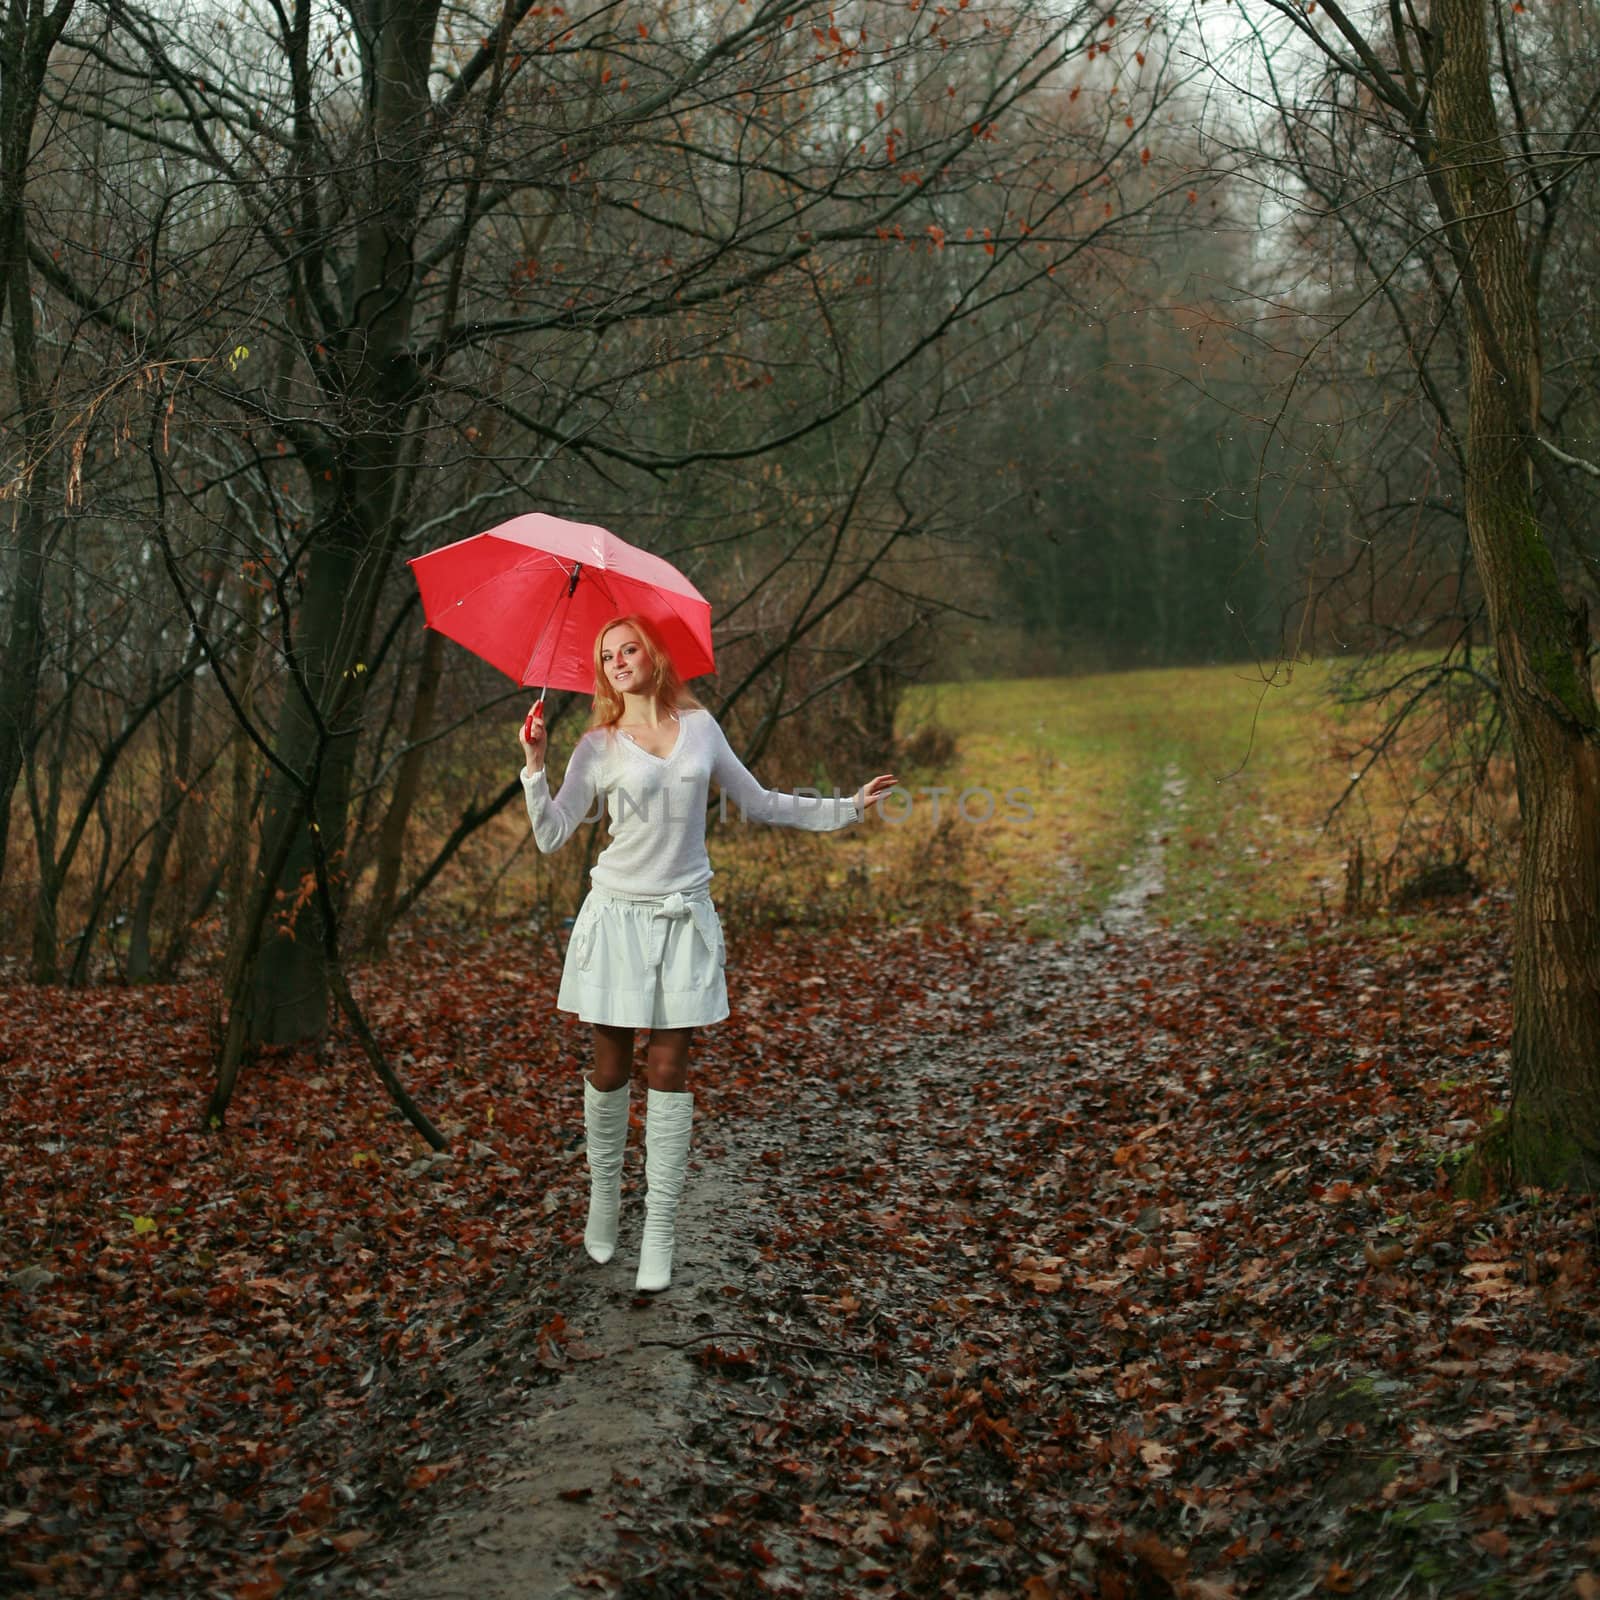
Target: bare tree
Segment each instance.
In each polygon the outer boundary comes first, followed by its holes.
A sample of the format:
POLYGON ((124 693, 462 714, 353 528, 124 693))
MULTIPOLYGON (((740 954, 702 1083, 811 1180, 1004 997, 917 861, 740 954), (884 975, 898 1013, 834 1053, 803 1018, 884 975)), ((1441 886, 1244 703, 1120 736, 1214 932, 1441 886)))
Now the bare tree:
MULTIPOLYGON (((363 666, 423 471, 478 452, 485 411, 502 418, 493 465, 508 496, 527 480, 528 452, 573 454, 598 478, 671 475, 758 459, 859 409, 990 296, 1013 292, 1015 258, 972 251, 949 296, 916 309, 865 365, 819 370, 826 382, 792 394, 772 426, 692 439, 640 391, 704 357, 728 358, 731 333, 753 314, 789 315, 843 245, 863 239, 895 249, 938 194, 993 181, 993 129, 1087 40, 1102 14, 1086 6, 1067 18, 1013 14, 1007 43, 953 20, 890 43, 888 15, 864 7, 851 32, 803 29, 780 7, 623 28, 609 5, 520 36, 521 11, 502 13, 479 46, 458 57, 427 6, 351 17, 360 94, 345 92, 313 61, 310 8, 280 16, 259 70, 283 76, 285 117, 264 126, 242 76, 170 38, 155 15, 119 9, 124 48, 136 43, 165 86, 160 134, 225 191, 236 218, 226 246, 263 284, 281 280, 280 314, 247 343, 243 312, 234 367, 208 369, 194 386, 250 414, 299 468, 305 499, 276 563, 295 568, 293 628, 308 694, 285 693, 274 743, 285 771, 310 768, 319 718, 333 742, 321 770, 320 822, 339 860, 365 693, 363 666), (286 407, 230 377, 287 370, 286 407)), ((320 943, 287 928, 253 962, 251 1038, 305 1038, 323 1025, 320 943)), ((263 854, 284 859, 274 892, 292 901, 308 878, 305 820, 280 774, 268 787, 263 854)), ((1064 195, 1038 209, 1035 243, 1068 244, 1054 225, 1072 213, 1064 195)), ((1119 157, 1114 145, 1080 175, 1085 187, 1119 157)))
MULTIPOLYGON (((1526 1182, 1593 1188, 1600 1177, 1600 998, 1591 971, 1600 940, 1600 732, 1589 666, 1592 566, 1575 494, 1587 460, 1553 442, 1570 405, 1549 409, 1540 310, 1550 259, 1561 249, 1566 205, 1596 154, 1597 91, 1552 95, 1537 110, 1558 120, 1540 126, 1524 94, 1510 8, 1492 0, 1434 0, 1425 13, 1409 4, 1351 10, 1336 2, 1311 10, 1285 0, 1253 0, 1249 88, 1276 120, 1277 141, 1249 152, 1289 175, 1276 198, 1309 219, 1321 236, 1343 235, 1339 257, 1367 275, 1365 301, 1384 306, 1402 340, 1397 351, 1434 416, 1446 459, 1460 475, 1466 539, 1497 662, 1495 689, 1515 760, 1522 824, 1516 903, 1511 1108, 1485 1154, 1526 1182), (1451 342, 1459 331, 1460 383, 1451 370, 1451 342)), ((1324 299, 1313 309, 1341 329, 1350 317, 1324 299)), ((1592 361, 1577 410, 1593 415, 1592 361)))
POLYGON ((41 356, 30 258, 29 180, 39 108, 54 46, 71 16, 73 1, 8 0, 0 17, 0 320, 8 317, 13 393, 7 481, 0 490, 0 506, 9 506, 17 539, 3 639, 0 643, 0 878, 4 878, 12 797, 35 739, 37 691, 44 648, 44 568, 58 485, 53 479, 56 417, 48 376, 41 356))

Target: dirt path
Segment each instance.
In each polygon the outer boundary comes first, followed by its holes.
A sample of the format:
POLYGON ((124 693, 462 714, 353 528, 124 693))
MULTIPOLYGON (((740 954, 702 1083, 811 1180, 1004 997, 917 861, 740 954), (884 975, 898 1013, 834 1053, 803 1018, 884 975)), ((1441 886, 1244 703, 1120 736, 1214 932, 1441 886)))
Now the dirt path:
POLYGON ((1174 763, 1164 768, 1157 807, 1132 859, 1119 863, 1120 882, 1098 915, 1080 915, 1087 888, 1081 862, 1068 847, 1053 860, 1050 871, 1037 887, 1038 898, 1020 909, 1041 918, 1046 926, 1065 929, 1069 942, 1094 944, 1111 937, 1132 937, 1147 928, 1151 904, 1160 900, 1166 885, 1167 840, 1179 816, 1186 808, 1187 780, 1174 763))
MULTIPOLYGON (((800 1264, 772 1256, 795 1185, 827 1187, 846 1173, 919 1172, 951 1194, 950 1223, 955 1232, 983 1201, 984 1176, 968 1169, 941 1122, 918 1117, 918 1107, 971 1091, 973 1015, 994 1002, 992 972, 944 989, 940 1016, 883 1028, 876 1052, 853 1073, 793 1071, 759 1121, 700 1117, 681 1219, 674 1285, 664 1296, 635 1296, 632 1285, 643 1206, 642 1152, 637 1129, 631 1137, 619 1254, 602 1269, 578 1254, 566 1276, 542 1295, 565 1318, 568 1362, 554 1385, 519 1399, 477 1465, 491 1489, 367 1561, 357 1589, 393 1600, 560 1600, 603 1592, 668 1592, 652 1540, 675 1505, 702 1509, 716 1475, 714 1429, 727 1424, 703 1361, 756 1336, 805 1360, 833 1344, 826 1307, 859 1286, 860 1262, 835 1263, 813 1244, 800 1264)), ((1142 933, 1164 883, 1165 836, 1185 782, 1169 769, 1158 814, 1119 891, 1101 916, 1070 940, 1016 946, 1009 958, 1004 1011, 984 1013, 983 1059, 1034 1049, 1042 1000, 1101 979, 1101 947, 1142 933)), ((968 1261, 952 1262, 950 1292, 967 1290, 968 1261)), ((758 1403, 731 1421, 744 1432, 763 1415, 758 1403)), ((885 1278, 886 1297, 873 1316, 894 1316, 893 1284, 885 1278)))
MULTIPOLYGON (((636 1131, 630 1145, 622 1237, 617 1260, 598 1268, 581 1258, 542 1298, 564 1316, 569 1361, 553 1386, 521 1398, 488 1443, 474 1443, 475 1465, 490 1491, 367 1559, 355 1591, 395 1600, 558 1600, 601 1593, 680 1593, 660 1556, 676 1507, 698 1511, 731 1491, 716 1439, 730 1425, 744 1435, 791 1400, 790 1380, 756 1381, 733 1413, 713 1376, 754 1350, 825 1371, 839 1339, 833 1309, 861 1287, 860 1251, 875 1258, 883 1243, 852 1217, 849 1261, 818 1239, 793 1240, 784 1230, 796 1192, 870 1191, 882 1176, 927 1172, 929 1182, 950 1191, 953 1226, 978 1202, 957 1192, 981 1183, 948 1146, 945 1125, 916 1114, 955 1090, 972 1053, 963 1021, 991 1002, 983 974, 943 990, 944 1029, 885 1029, 879 1052, 842 1075, 832 1061, 808 1079, 801 1063, 755 1119, 700 1120, 682 1212, 673 1288, 659 1297, 634 1296, 632 1282, 642 1210, 642 1159, 636 1131)), ((1036 1008, 1026 993, 1059 988, 1098 968, 1098 959, 1067 944, 1018 946, 1011 975, 1019 1004, 992 1023, 986 1045, 1001 1051, 1026 1042, 1036 1008)), ((897 1303, 892 1280, 877 1271, 886 1294, 870 1315, 893 1318, 897 1303)), ((963 1286, 970 1264, 958 1254, 951 1265, 951 1287, 963 1286)), ((785 1541, 774 1534, 775 1582, 784 1577, 785 1541)))
POLYGON ((1110 936, 1128 936, 1142 932, 1147 925, 1150 903, 1159 899, 1165 889, 1166 840, 1176 814, 1183 806, 1187 782, 1175 765, 1169 765, 1164 771, 1158 812, 1151 824, 1138 855, 1124 867, 1127 875, 1098 918, 1084 922, 1076 932, 1078 942, 1099 942, 1110 936))
POLYGON ((619 1492, 636 1501, 653 1501, 696 1472, 696 1453, 684 1443, 697 1371, 691 1357, 701 1335, 718 1324, 738 1283, 748 1221, 739 1204, 741 1154, 728 1146, 729 1129, 700 1129, 681 1212, 673 1287, 663 1296, 637 1296, 632 1289, 643 1210, 642 1151, 636 1129, 630 1142, 619 1254, 602 1268, 580 1255, 565 1279, 545 1291, 544 1300, 560 1308, 566 1366, 555 1386, 540 1391, 522 1415, 507 1416, 491 1452, 493 1488, 485 1498, 441 1516, 435 1525, 396 1545, 366 1573, 367 1584, 395 1600, 547 1600, 584 1593, 580 1580, 597 1563, 611 1559, 617 1539, 610 1508, 619 1492))

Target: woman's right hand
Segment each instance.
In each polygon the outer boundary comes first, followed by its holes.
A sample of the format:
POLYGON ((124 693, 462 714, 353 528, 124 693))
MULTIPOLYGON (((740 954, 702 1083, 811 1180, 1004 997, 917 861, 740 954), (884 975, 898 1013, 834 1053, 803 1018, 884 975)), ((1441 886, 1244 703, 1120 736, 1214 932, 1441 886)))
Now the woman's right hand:
POLYGON ((539 773, 544 767, 547 736, 542 714, 544 702, 540 701, 531 708, 520 731, 520 742, 524 755, 525 769, 531 773, 539 773))

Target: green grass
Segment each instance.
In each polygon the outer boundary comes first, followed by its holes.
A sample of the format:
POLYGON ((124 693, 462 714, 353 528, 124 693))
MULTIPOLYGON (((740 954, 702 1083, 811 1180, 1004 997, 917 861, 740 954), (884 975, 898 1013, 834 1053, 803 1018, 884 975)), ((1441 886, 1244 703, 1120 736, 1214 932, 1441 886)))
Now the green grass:
MULTIPOLYGON (((1341 901, 1348 831, 1325 832, 1322 821, 1349 776, 1354 714, 1335 708, 1328 695, 1329 667, 1303 663, 1269 681, 1253 666, 1230 666, 1123 673, 1068 679, 997 681, 927 686, 907 698, 902 733, 933 722, 956 736, 958 753, 941 771, 903 774, 914 789, 931 782, 1028 790, 1036 815, 1029 826, 1000 823, 970 830, 987 898, 1030 916, 1043 930, 1056 931, 1101 911, 1160 837, 1164 890, 1148 909, 1164 920, 1208 931, 1341 901)), ((1392 791, 1365 795, 1356 826, 1379 828, 1400 798, 1392 791)), ((902 848, 922 832, 915 820, 903 828, 902 848)))

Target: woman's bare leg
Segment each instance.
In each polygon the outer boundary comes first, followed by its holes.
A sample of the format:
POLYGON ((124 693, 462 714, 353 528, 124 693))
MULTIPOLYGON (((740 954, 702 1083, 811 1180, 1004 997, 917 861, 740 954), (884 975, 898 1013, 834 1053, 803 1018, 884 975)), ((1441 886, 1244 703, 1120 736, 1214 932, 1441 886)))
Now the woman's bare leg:
POLYGON ((596 1023, 593 1027, 594 1063, 588 1082, 596 1089, 607 1093, 630 1083, 634 1054, 634 1029, 596 1023))
POLYGON ((648 1042, 646 1071, 648 1087, 659 1091, 680 1093, 685 1091, 688 1061, 693 1033, 692 1028, 670 1029, 657 1028, 652 1031, 648 1042))

